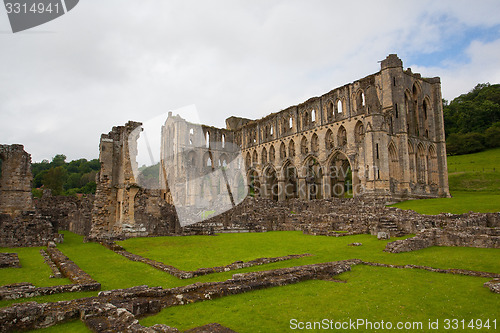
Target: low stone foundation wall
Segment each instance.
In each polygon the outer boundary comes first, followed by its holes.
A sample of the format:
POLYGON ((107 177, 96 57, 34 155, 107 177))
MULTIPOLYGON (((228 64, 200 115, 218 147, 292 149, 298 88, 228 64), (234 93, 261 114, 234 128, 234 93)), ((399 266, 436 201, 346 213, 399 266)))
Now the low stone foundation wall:
POLYGON ((12 268, 12 267, 16 268, 20 268, 21 266, 17 253, 0 253, 0 268, 12 268))
POLYGON ((48 217, 56 230, 67 230, 83 236, 89 235, 92 217, 91 216, 94 199, 94 195, 90 194, 80 198, 69 196, 52 196, 49 191, 44 191, 44 195, 40 198, 35 199, 35 206, 38 212, 43 215, 48 217))
POLYGON ((48 257, 54 262, 54 264, 63 275, 71 280, 75 284, 44 287, 36 287, 30 283, 19 283, 0 287, 0 300, 4 300, 34 297, 69 292, 92 291, 100 290, 101 285, 94 280, 61 252, 53 244, 47 248, 48 257))
POLYGON ((465 228, 449 228, 443 229, 433 228, 429 230, 425 230, 414 237, 403 240, 398 240, 387 244, 384 251, 394 253, 406 252, 418 250, 432 246, 459 246, 485 248, 500 248, 500 228, 470 227, 465 228))
POLYGON ((100 292, 99 296, 75 300, 41 304, 34 302, 23 303, 0 309, 0 332, 23 331, 52 326, 69 320, 80 319, 94 332, 177 332, 177 330, 164 325, 156 325, 150 328, 146 328, 140 325, 136 317, 158 313, 163 308, 212 299, 230 295, 240 294, 248 291, 296 283, 302 281, 324 277, 329 278, 350 270, 353 264, 359 263, 359 260, 352 260, 309 265, 258 272, 235 274, 232 279, 220 282, 197 283, 181 287, 166 289, 159 287, 140 286, 127 289, 100 292))
MULTIPOLYGON (((500 228, 500 213, 482 213, 423 215, 410 210, 403 210, 392 207, 386 207, 382 201, 369 201, 355 198, 347 199, 326 199, 306 201, 296 199, 280 202, 259 198, 247 198, 235 208, 206 220, 183 228, 184 234, 208 234, 238 231, 254 232, 300 230, 307 234, 316 235, 338 236, 344 233, 348 235, 365 233, 375 235, 379 232, 385 232, 391 237, 398 237, 409 234, 415 234, 433 228, 444 228, 460 230, 479 228, 479 230, 500 228)), ((476 242, 480 242, 478 237, 476 242)))
POLYGON ((62 235, 57 234, 57 230, 54 229, 48 218, 33 212, 23 212, 23 213, 15 217, 14 218, 7 214, 0 214, 0 247, 23 247, 46 246, 49 241, 54 241, 58 242, 62 241, 62 235))
POLYGON ((62 278, 63 276, 63 274, 62 274, 57 266, 48 255, 45 250, 41 249, 40 248, 40 253, 44 259, 44 262, 48 265, 51 270, 53 274, 53 275, 50 276, 50 278, 62 278))

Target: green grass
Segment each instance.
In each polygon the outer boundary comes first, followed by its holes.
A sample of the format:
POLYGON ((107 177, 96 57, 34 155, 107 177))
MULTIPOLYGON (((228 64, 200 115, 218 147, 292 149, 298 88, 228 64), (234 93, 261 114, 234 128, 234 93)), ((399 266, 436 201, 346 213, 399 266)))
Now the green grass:
MULTIPOLYGON (((309 320, 360 318, 375 320, 407 320, 422 321, 428 318, 485 318, 494 316, 500 306, 500 298, 481 285, 489 279, 449 275, 416 270, 402 270, 376 267, 356 266, 353 271, 340 276, 347 284, 321 281, 308 281, 293 285, 262 290, 201 303, 167 309, 156 315, 140 320, 145 325, 163 323, 184 329, 213 322, 219 322, 239 332, 286 332, 290 319, 309 320)), ((433 247, 409 253, 391 254, 382 251, 387 243, 369 235, 334 237, 304 235, 300 232, 281 232, 226 234, 207 236, 134 238, 119 243, 129 251, 170 264, 185 270, 224 265, 240 260, 245 261, 261 257, 275 257, 291 254, 310 253, 314 256, 184 280, 180 280, 144 264, 130 261, 98 244, 82 242, 82 237, 65 231, 65 242, 57 246, 77 264, 107 289, 123 288, 145 284, 152 286, 170 287, 208 281, 220 281, 230 278, 235 273, 263 270, 355 258, 391 264, 415 264, 443 268, 460 268, 500 273, 500 249, 433 247), (356 247, 346 246, 353 242, 362 242, 362 246, 356 247)), ((16 269, 1 270, 0 284, 31 280, 45 285, 54 281, 46 277, 51 274, 39 260, 38 249, 7 249, 11 252, 19 252, 25 266, 12 274, 16 269)), ((95 293, 71 293, 20 300, 42 302, 91 296, 95 293)), ((44 330, 46 332, 86 332, 86 328, 81 322, 75 321, 44 330)), ((6 306, 13 302, 1 301, 0 306, 6 306)))
POLYGON ((325 318, 337 321, 345 321, 361 318, 372 321, 418 321, 427 324, 429 319, 462 318, 469 320, 479 318, 492 320, 498 317, 500 298, 481 286, 485 279, 431 273, 423 271, 356 266, 353 270, 340 276, 348 283, 340 283, 321 281, 308 281, 293 285, 250 292, 245 294, 226 297, 207 302, 195 303, 184 306, 165 309, 157 315, 145 318, 139 322, 147 327, 161 322, 176 327, 182 330, 213 322, 218 322, 240 333, 267 332, 290 332, 290 320, 294 318, 300 321, 320 321, 325 318))
POLYGON ((422 199, 405 201, 391 206, 403 209, 411 209, 421 214, 434 215, 439 214, 443 212, 457 214, 467 213, 471 211, 487 213, 488 212, 500 212, 500 193, 477 192, 477 193, 454 191, 456 192, 452 192, 452 198, 422 199))
POLYGON ((449 188, 453 198, 443 198, 405 201, 391 206, 403 209, 411 209, 422 214, 438 214, 442 212, 460 214, 472 211, 477 212, 500 212, 500 169, 500 148, 490 150, 472 154, 448 157, 448 172, 449 188))
POLYGON ((464 155, 452 156, 447 156, 448 164, 448 172, 451 174, 459 172, 496 171, 498 172, 500 167, 500 148, 496 148, 482 152, 464 155))

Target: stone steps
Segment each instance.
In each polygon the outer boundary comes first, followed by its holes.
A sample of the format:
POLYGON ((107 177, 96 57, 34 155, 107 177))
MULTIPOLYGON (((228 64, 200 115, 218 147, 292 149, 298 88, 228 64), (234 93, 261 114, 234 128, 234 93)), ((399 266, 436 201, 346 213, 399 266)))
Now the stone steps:
POLYGON ((406 234, 403 230, 399 229, 399 228, 395 222, 391 220, 380 218, 379 221, 379 228, 389 233, 391 237, 400 237, 405 235, 406 234))

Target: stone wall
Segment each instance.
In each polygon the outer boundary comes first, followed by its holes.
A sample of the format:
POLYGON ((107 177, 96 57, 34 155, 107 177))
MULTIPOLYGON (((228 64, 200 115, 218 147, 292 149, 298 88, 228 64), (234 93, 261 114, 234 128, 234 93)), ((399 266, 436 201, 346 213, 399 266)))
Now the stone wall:
POLYGON ((101 168, 96 178, 97 187, 91 215, 92 219, 90 231, 88 234, 90 239, 102 239, 156 235, 166 235, 176 233, 179 229, 175 208, 164 200, 160 189, 145 189, 139 186, 137 177, 138 173, 136 160, 137 148, 137 139, 141 131, 141 123, 130 121, 124 126, 113 127, 111 132, 101 135, 99 159, 101 168))
POLYGON ((69 196, 54 196, 50 195, 50 191, 44 191, 44 195, 40 198, 35 199, 35 206, 38 212, 43 215, 48 217, 56 230, 66 230, 85 236, 89 234, 91 226, 92 216, 91 217, 94 199, 94 195, 86 195, 80 198, 69 196))
POLYGON ((2 253, 4 252, 0 253, 0 268, 20 268, 21 266, 17 253, 2 253))
POLYGON ((16 247, 39 246, 46 246, 49 241, 62 242, 62 235, 57 234, 57 230, 52 225, 49 218, 32 212, 23 212, 22 214, 15 217, 5 214, 0 214, 0 247, 16 247))
POLYGON ((403 240, 398 240, 388 243, 384 251, 394 253, 406 252, 418 250, 432 246, 456 246, 467 247, 490 248, 500 248, 500 228, 480 227, 455 228, 449 226, 443 229, 434 228, 420 232, 417 236, 403 240))
MULTIPOLYGON (((167 307, 176 306, 214 299, 226 296, 244 293, 249 291, 291 284, 313 279, 327 279, 350 270, 352 265, 359 264, 359 260, 352 260, 308 265, 257 272, 234 274, 232 279, 220 282, 197 283, 175 288, 165 289, 158 287, 139 286, 121 290, 101 291, 99 296, 75 300, 41 304, 34 302, 16 304, 0 309, 0 332, 23 331, 52 326, 69 320, 80 319, 94 332, 151 332, 151 330, 142 326, 138 322, 137 317, 154 314, 167 307)), ((162 332, 176 332, 168 329, 163 325, 157 325, 162 327, 162 332)))
POLYGON ((31 186, 32 179, 31 166, 31 156, 25 151, 22 145, 15 144, 13 145, 0 145, 0 213, 8 214, 12 216, 16 216, 20 214, 24 211, 34 211, 34 206, 32 201, 31 186))

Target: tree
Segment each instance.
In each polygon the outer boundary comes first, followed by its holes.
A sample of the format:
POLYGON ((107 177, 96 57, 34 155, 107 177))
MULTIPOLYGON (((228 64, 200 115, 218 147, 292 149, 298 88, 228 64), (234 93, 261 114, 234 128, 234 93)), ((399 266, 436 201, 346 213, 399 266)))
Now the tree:
POLYGON ((61 166, 49 169, 43 178, 43 183, 44 187, 50 189, 53 195, 61 195, 63 191, 63 186, 66 180, 67 176, 67 171, 61 166))
POLYGON ((62 166, 66 164, 65 159, 66 161, 66 156, 62 154, 59 154, 53 157, 51 164, 50 162, 52 168, 56 167, 61 166, 62 166))

